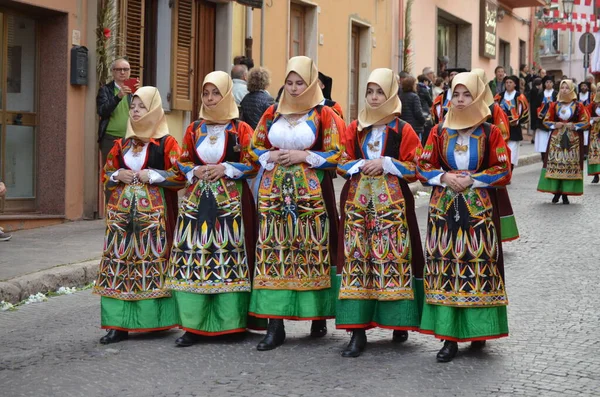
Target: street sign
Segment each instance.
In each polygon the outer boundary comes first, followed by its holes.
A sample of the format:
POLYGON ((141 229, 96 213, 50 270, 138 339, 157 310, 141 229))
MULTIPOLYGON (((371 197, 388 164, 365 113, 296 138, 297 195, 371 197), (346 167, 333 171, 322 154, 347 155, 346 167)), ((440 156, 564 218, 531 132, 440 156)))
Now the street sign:
POLYGON ((585 32, 581 37, 579 41, 579 47, 583 54, 589 54, 593 52, 595 48, 596 42, 596 41, 593 34, 588 32, 585 32))

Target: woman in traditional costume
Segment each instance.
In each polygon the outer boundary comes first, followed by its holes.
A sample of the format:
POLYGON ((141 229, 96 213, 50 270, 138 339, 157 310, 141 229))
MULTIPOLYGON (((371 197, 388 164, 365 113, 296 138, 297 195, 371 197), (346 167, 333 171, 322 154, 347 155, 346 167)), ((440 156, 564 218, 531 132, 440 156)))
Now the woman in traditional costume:
POLYGON ((510 150, 512 168, 518 164, 520 148, 520 143, 523 139, 521 123, 527 121, 529 116, 529 105, 525 95, 516 90, 519 85, 519 78, 515 76, 508 76, 504 79, 505 91, 497 95, 494 99, 500 106, 507 116, 509 123, 509 137, 507 144, 510 150))
POLYGON ((551 104, 544 120, 544 126, 551 131, 548 144, 547 154, 540 177, 537 191, 555 194, 551 202, 557 204, 562 195, 563 204, 569 204, 568 195, 583 195, 583 132, 589 125, 589 113, 581 103, 577 101, 577 96, 574 83, 570 80, 561 80, 557 101, 551 104))
POLYGON ((183 152, 178 164, 181 172, 186 176, 189 183, 179 210, 168 274, 167 286, 177 301, 181 328, 187 332, 175 341, 177 346, 186 347, 198 342, 202 336, 212 336, 246 332, 251 286, 251 271, 254 261, 255 209, 250 190, 244 179, 255 175, 256 169, 249 157, 249 146, 253 131, 249 125, 238 120, 238 110, 232 92, 233 83, 227 72, 215 71, 205 77, 202 87, 202 102, 199 119, 188 126, 184 137, 183 152))
POLYGON ((256 248, 256 262, 250 311, 256 317, 269 319, 267 335, 257 346, 258 350, 272 350, 285 341, 284 319, 299 320, 313 320, 310 336, 319 337, 326 335, 326 319, 335 317, 335 293, 332 287, 332 264, 334 264, 336 235, 331 234, 330 223, 337 224, 338 219, 332 216, 331 206, 335 207, 335 197, 331 184, 325 180, 331 176, 328 171, 336 168, 343 149, 340 140, 346 126, 330 107, 318 105, 324 100, 319 86, 317 68, 309 57, 300 56, 289 59, 287 67, 285 86, 280 102, 267 110, 255 130, 252 142, 252 156, 265 170, 260 182, 258 193, 258 232, 256 248))
POLYGON ((593 175, 592 183, 598 183, 600 179, 600 95, 596 95, 590 106, 591 117, 590 122, 592 127, 590 132, 588 157, 587 160, 588 164, 587 167, 588 175, 593 175))
MULTIPOLYGON (((507 188, 505 187, 498 187, 496 191, 498 196, 498 208, 501 224, 501 240, 504 242, 515 240, 519 238, 519 232, 507 188)), ((484 101, 489 108, 491 113, 490 117, 485 122, 495 125, 500 131, 506 143, 510 137, 510 124, 507 116, 499 105, 494 101, 494 97, 488 84, 488 81, 484 70, 477 68, 472 70, 483 82, 486 86, 485 91, 484 101)))
POLYGON ((473 73, 461 73, 453 79, 452 105, 443 125, 434 127, 417 165, 417 175, 423 183, 433 186, 430 203, 425 248, 426 260, 424 274, 425 301, 420 331, 446 341, 437 355, 437 361, 450 362, 458 352, 458 342, 472 342, 473 347, 483 347, 486 340, 508 336, 507 307, 508 302, 505 290, 501 240, 499 234, 500 224, 497 205, 496 188, 504 186, 511 180, 510 161, 506 144, 499 129, 485 122, 491 114, 485 100, 485 84, 473 73))
POLYGON ((423 294, 422 275, 424 261, 419 231, 415 215, 414 198, 407 183, 415 181, 416 160, 421 150, 420 139, 412 127, 399 118, 402 106, 397 94, 398 84, 393 71, 389 69, 375 69, 370 74, 367 87, 365 108, 359 115, 358 121, 353 121, 346 131, 346 150, 338 166, 338 173, 347 179, 340 203, 344 215, 342 219, 343 251, 338 256, 341 273, 341 282, 336 311, 336 328, 352 331, 352 338, 341 356, 348 357, 358 357, 367 344, 366 330, 375 327, 393 329, 393 341, 403 342, 407 339, 409 330, 415 331, 419 328, 423 294))
POLYGON ((111 192, 106 211, 106 228, 104 248, 97 279, 93 291, 101 296, 101 327, 110 331, 99 342, 103 344, 114 343, 128 338, 128 332, 138 332, 171 329, 179 324, 176 305, 164 284, 177 212, 177 191, 184 186, 185 178, 179 173, 176 163, 181 152, 176 139, 170 136, 159 93, 155 87, 140 87, 133 96, 125 139, 117 141, 108 155, 103 176, 104 187, 111 192))
POLYGON ((557 100, 558 93, 554 88, 554 81, 553 76, 545 76, 542 80, 544 90, 541 94, 541 104, 537 109, 538 127, 535 132, 535 151, 541 153, 542 161, 545 161, 546 157, 546 150, 547 150, 550 133, 544 125, 543 121, 551 104, 557 100))

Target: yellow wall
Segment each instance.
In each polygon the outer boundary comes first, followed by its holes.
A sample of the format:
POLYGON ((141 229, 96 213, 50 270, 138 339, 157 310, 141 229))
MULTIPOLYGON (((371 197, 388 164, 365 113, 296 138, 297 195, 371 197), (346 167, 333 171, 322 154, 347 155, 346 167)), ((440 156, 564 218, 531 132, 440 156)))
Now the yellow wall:
MULTIPOLYGON (((423 68, 429 66, 437 68, 437 33, 436 29, 437 8, 441 9, 471 24, 472 28, 472 45, 471 68, 481 68, 485 70, 488 77, 492 79, 494 69, 498 64, 498 59, 490 59, 479 56, 480 0, 419 0, 414 2, 412 14, 413 38, 413 59, 414 67, 412 73, 416 75, 420 74, 423 68)), ((519 38, 527 43, 527 61, 531 64, 529 49, 529 26, 519 21, 507 14, 497 26, 497 55, 498 51, 499 39, 510 42, 511 48, 510 63, 515 73, 518 73, 519 63, 519 38)), ((529 19, 529 8, 519 8, 511 11, 524 19, 529 19)))
POLYGON ((233 31, 232 54, 232 59, 237 56, 241 55, 245 55, 245 42, 246 20, 245 18, 246 14, 246 7, 241 5, 237 3, 233 3, 233 31))
MULTIPOLYGON (((380 67, 392 68, 392 53, 397 39, 393 34, 394 17, 392 12, 394 0, 367 1, 363 0, 316 0, 309 3, 319 7, 317 37, 323 34, 323 44, 317 47, 317 62, 319 70, 333 78, 333 87, 332 98, 343 106, 344 113, 348 113, 348 95, 350 59, 351 25, 353 19, 373 28, 372 37, 376 43, 376 48, 370 47, 371 64, 365 66, 370 70, 380 67)), ((272 72, 272 85, 268 90, 275 96, 285 77, 285 70, 288 57, 289 25, 289 0, 276 0, 268 3, 264 10, 265 16, 264 49, 264 66, 272 72)), ((260 20, 261 10, 255 8, 254 15, 253 38, 254 36, 253 51, 255 64, 260 65, 260 20)))

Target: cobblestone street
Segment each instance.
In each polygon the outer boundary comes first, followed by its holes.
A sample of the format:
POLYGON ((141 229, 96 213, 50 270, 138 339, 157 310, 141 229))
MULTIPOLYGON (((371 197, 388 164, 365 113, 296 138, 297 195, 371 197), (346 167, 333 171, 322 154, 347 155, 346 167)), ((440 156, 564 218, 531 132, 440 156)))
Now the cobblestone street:
MULTIPOLYGON (((0 396, 329 396, 600 396, 600 257, 596 240, 600 215, 599 211, 600 185, 590 185, 591 178, 585 177, 585 196, 572 198, 570 206, 550 204, 551 195, 536 192, 540 163, 516 169, 509 189, 521 236, 519 240, 505 244, 506 280, 509 297, 510 337, 488 343, 484 351, 470 351, 467 344, 461 344, 459 354, 452 363, 438 364, 434 357, 442 344, 433 337, 411 333, 407 342, 401 345, 391 344, 391 331, 373 330, 368 332, 369 344, 363 355, 356 359, 342 358, 339 353, 350 337, 344 332, 334 330, 334 321, 329 322, 330 333, 319 341, 308 337, 310 323, 286 321, 287 340, 283 346, 271 352, 258 352, 255 347, 261 337, 258 333, 249 335, 242 341, 219 339, 187 348, 175 348, 174 341, 181 331, 171 331, 132 336, 128 341, 106 346, 97 343, 101 335, 99 298, 88 291, 52 298, 47 302, 19 307, 15 312, 0 312, 0 396)), ((417 217, 423 233, 425 227, 427 196, 418 199, 417 217)))

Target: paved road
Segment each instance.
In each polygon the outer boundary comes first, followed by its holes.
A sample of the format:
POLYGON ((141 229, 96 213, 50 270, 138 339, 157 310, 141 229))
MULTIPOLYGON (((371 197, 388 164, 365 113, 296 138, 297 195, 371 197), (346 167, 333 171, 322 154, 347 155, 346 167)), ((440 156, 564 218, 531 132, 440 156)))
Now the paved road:
MULTIPOLYGON (((407 343, 399 346, 390 344, 391 331, 372 330, 368 334, 370 345, 359 359, 342 359, 338 353, 349 340, 345 332, 335 331, 315 342, 308 337, 309 323, 287 322, 288 338, 285 345, 273 352, 259 352, 254 349, 261 335, 251 334, 243 341, 219 340, 185 349, 174 348, 173 341, 181 332, 173 331, 138 336, 119 344, 103 346, 96 343, 103 333, 99 328, 99 299, 88 291, 22 307, 17 312, 0 312, 0 396, 11 396, 320 396, 598 396, 600 392, 600 275, 595 231, 600 220, 598 205, 600 186, 591 186, 587 177, 585 196, 572 199, 570 206, 550 204, 551 195, 535 192, 540 164, 517 169, 510 190, 522 238, 505 246, 507 283, 510 302, 509 317, 511 337, 492 342, 481 352, 471 352, 465 344, 452 364, 437 364, 434 357, 441 344, 431 337, 412 333, 407 343)), ((425 202, 422 198, 417 212, 422 228, 425 223, 425 202)))

